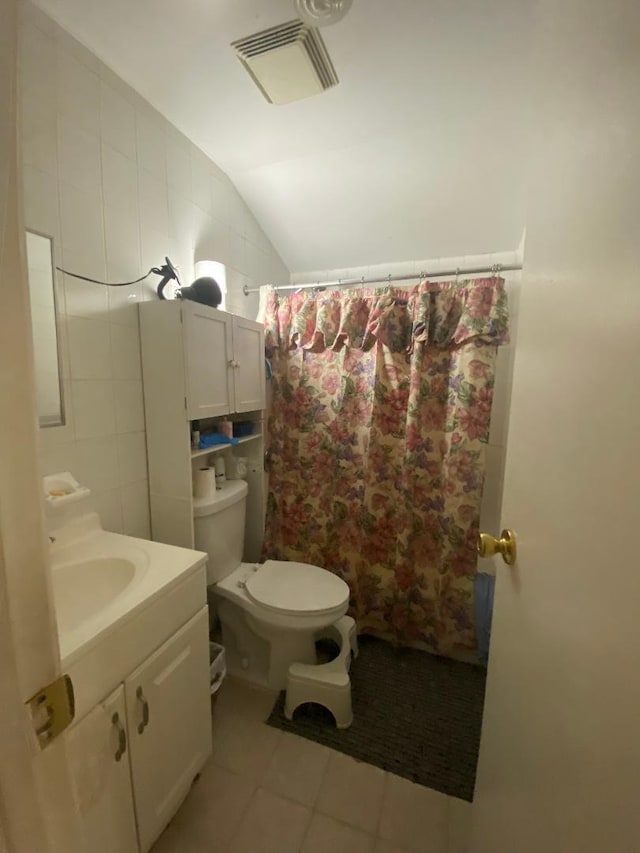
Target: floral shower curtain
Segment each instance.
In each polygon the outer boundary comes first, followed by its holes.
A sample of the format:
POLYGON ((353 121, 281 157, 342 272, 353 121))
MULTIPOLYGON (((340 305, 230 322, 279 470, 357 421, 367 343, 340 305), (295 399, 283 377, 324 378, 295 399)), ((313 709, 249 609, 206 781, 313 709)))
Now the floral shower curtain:
POLYGON ((421 283, 412 288, 335 291, 315 295, 307 291, 284 296, 272 291, 268 294, 265 321, 267 346, 272 356, 273 400, 270 420, 271 460, 265 556, 319 564, 344 578, 351 588, 351 610, 360 631, 453 657, 475 647, 473 595, 479 515, 484 473, 484 452, 488 439, 497 346, 507 340, 507 305, 503 279, 489 278, 458 283, 421 283))

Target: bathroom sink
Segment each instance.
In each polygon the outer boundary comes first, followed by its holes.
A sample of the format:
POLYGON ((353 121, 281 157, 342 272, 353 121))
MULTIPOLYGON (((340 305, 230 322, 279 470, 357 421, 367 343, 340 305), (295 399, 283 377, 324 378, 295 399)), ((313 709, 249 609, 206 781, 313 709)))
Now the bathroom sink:
POLYGON ((131 672, 204 606, 206 599, 206 554, 195 551, 105 531, 96 513, 89 513, 51 532, 51 579, 62 669, 72 678, 78 719, 107 695, 126 673, 131 672))
POLYGON ((109 604, 129 586, 136 574, 136 565, 132 560, 122 557, 106 556, 72 562, 56 566, 52 574, 53 596, 60 631, 72 631, 84 621, 91 618, 109 604))

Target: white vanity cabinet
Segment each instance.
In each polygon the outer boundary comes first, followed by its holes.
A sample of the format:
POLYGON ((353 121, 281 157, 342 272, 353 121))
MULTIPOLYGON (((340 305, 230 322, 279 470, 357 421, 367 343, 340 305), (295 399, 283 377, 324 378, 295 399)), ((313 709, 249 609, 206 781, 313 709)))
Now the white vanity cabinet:
POLYGON ((66 750, 71 772, 74 798, 78 806, 81 822, 83 849, 95 853, 137 853, 138 849, 131 783, 124 686, 120 685, 110 696, 100 703, 87 715, 65 733, 66 750))
POLYGON ((56 609, 61 666, 73 683, 76 718, 63 734, 84 836, 82 849, 88 853, 146 853, 175 813, 210 754, 212 746, 207 593, 206 588, 206 554, 104 531, 96 514, 91 512, 58 529, 52 547, 51 579, 56 609), (122 565, 128 565, 128 583, 114 588, 109 576, 122 565), (67 580, 70 568, 75 579, 80 571, 93 572, 85 583, 72 585, 67 580), (112 588, 112 593, 96 608, 96 583, 102 596, 112 588))
POLYGON ((204 606, 148 657, 105 699, 93 708, 64 734, 73 783, 73 791, 81 818, 84 850, 88 853, 146 853, 174 815, 211 752, 212 729, 209 676, 208 608, 204 606))
POLYGON ((208 611, 205 607, 125 680, 125 687, 131 767, 140 849, 144 853, 151 847, 179 806, 211 750, 211 727, 208 643, 208 611))

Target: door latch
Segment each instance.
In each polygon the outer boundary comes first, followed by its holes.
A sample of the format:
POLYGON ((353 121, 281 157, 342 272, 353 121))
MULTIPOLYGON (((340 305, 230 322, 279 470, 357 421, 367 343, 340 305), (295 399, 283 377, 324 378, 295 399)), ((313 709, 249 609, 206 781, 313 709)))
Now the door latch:
POLYGON ((75 702, 73 685, 70 677, 65 674, 37 692, 26 704, 29 708, 35 732, 42 750, 71 724, 75 714, 75 702))

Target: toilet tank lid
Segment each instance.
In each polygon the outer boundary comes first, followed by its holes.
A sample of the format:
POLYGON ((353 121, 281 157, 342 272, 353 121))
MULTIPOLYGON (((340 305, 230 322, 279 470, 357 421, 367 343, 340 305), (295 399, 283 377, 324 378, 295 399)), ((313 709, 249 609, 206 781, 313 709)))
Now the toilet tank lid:
POLYGON ((230 481, 226 481, 223 487, 215 492, 210 498, 193 498, 193 513, 194 517, 200 517, 210 515, 220 511, 236 503, 246 497, 248 490, 247 482, 243 480, 234 480, 230 481))

